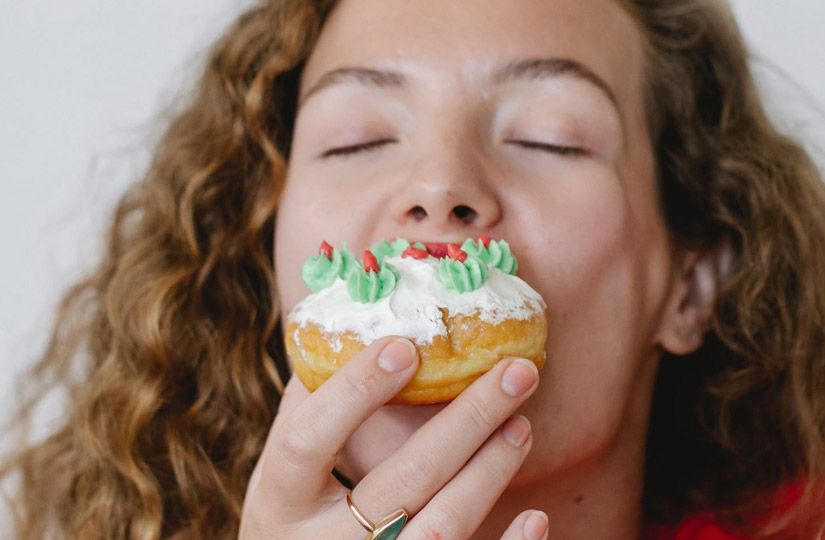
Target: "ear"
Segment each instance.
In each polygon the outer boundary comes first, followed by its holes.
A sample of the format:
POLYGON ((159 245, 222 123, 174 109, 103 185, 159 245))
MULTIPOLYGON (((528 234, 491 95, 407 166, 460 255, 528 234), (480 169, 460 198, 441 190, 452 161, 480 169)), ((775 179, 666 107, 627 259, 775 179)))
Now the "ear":
POLYGON ((655 340, 665 350, 676 355, 683 355, 691 353, 700 347, 704 340, 704 336, 709 327, 720 289, 731 275, 733 263, 733 254, 730 242, 726 239, 707 251, 683 251, 677 258, 672 286, 655 340))

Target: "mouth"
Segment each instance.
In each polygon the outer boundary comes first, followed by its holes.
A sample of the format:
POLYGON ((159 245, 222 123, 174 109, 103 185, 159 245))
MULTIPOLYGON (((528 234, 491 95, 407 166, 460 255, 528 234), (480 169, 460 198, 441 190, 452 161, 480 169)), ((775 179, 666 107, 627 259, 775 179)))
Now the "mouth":
MULTIPOLYGON (((455 250, 459 249, 463 242, 438 242, 420 241, 425 247, 429 255, 436 258, 444 258, 448 256, 450 252, 450 246, 455 250)), ((413 240, 411 243, 415 243, 413 240)))
MULTIPOLYGON (((422 242, 425 246, 429 255, 436 258, 443 258, 447 256, 448 252, 448 246, 451 244, 447 242, 422 242)), ((459 244, 453 244, 457 246, 459 244)))
MULTIPOLYGON (((448 257, 451 245, 454 250, 460 249, 464 242, 469 237, 465 237, 457 238, 454 241, 431 241, 420 239, 407 238, 411 246, 412 245, 419 243, 424 245, 428 255, 438 259, 448 257)), ((481 235, 477 238, 482 243, 486 238, 489 242, 489 236, 481 235)), ((394 236, 388 241, 395 241, 400 236, 394 236)), ((447 239, 452 240, 452 238, 447 239)))

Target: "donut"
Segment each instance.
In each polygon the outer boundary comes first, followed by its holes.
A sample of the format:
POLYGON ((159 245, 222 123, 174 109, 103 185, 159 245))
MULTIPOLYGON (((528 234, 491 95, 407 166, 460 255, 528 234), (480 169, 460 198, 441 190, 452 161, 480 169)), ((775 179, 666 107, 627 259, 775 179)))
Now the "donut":
POLYGON ((544 365, 547 333, 546 305, 542 297, 516 274, 518 263, 507 242, 483 236, 477 239, 468 238, 461 244, 412 242, 403 238, 381 241, 364 251, 360 261, 344 243, 339 249, 323 241, 317 254, 308 258, 302 266, 302 279, 311 292, 291 310, 287 318, 284 342, 293 372, 309 390, 313 391, 371 342, 386 335, 396 335, 410 339, 418 351, 420 362, 416 375, 389 403, 394 404, 432 404, 450 401, 476 379, 505 357, 519 357, 531 360, 539 369, 544 365))

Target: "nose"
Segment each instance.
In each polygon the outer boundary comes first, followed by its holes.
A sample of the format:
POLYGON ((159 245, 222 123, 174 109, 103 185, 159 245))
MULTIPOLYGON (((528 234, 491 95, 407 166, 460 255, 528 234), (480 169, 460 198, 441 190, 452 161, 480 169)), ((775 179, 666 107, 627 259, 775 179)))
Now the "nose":
POLYGON ((391 201, 390 206, 394 220, 414 237, 433 240, 446 236, 473 235, 488 231, 497 223, 501 215, 501 206, 492 181, 485 172, 482 155, 474 155, 472 151, 459 145, 452 149, 442 144, 420 160, 410 173, 391 201))

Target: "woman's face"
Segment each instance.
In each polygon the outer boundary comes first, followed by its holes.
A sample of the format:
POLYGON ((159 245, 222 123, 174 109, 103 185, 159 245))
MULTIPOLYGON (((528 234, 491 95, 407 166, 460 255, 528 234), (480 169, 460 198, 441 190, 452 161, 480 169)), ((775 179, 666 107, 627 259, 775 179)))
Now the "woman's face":
MULTIPOLYGON (((658 357, 657 330, 671 284, 670 247, 658 208, 653 159, 644 115, 641 36, 619 3, 607 0, 519 0, 515 2, 462 2, 454 0, 343 0, 328 20, 304 72, 287 182, 276 221, 276 271, 283 318, 308 292, 301 279, 301 266, 324 239, 335 246, 346 242, 357 254, 378 240, 401 236, 412 240, 457 242, 484 234, 509 241, 519 261, 519 274, 547 301, 549 324, 547 357, 538 390, 520 411, 533 422, 534 446, 516 482, 563 469, 614 451, 637 453, 645 436, 649 400, 658 357)), ((399 446, 408 435, 436 412, 438 407, 384 407, 357 431, 342 454, 342 469, 357 479, 399 446)))

